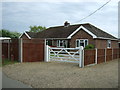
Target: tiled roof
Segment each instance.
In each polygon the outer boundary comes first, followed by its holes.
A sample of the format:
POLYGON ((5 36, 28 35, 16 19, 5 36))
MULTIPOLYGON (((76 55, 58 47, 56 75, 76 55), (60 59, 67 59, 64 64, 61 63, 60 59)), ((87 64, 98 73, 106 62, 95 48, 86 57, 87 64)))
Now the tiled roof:
POLYGON ((35 38, 36 33, 34 32, 30 32, 26 31, 26 32, 31 38, 35 38))
POLYGON ((84 27, 98 37, 109 38, 113 39, 117 39, 117 38, 106 32, 96 27, 95 26, 88 23, 84 24, 71 25, 67 27, 62 26, 52 27, 49 28, 41 32, 35 34, 37 35, 33 36, 36 38, 66 38, 71 34, 78 28, 82 25, 84 27))

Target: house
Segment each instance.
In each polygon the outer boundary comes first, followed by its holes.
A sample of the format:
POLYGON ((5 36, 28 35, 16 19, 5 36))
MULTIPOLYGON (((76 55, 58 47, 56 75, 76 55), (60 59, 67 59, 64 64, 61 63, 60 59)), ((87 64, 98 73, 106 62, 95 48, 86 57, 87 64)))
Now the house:
POLYGON ((118 39, 119 49, 120 47, 120 39, 118 39))
POLYGON ((85 46, 90 44, 94 45, 95 48, 103 49, 104 48, 117 48, 119 47, 118 43, 118 39, 115 37, 104 31, 89 23, 82 24, 70 25, 70 23, 66 22, 65 22, 63 26, 59 26, 47 28, 47 29, 41 32, 36 33, 26 32, 22 34, 20 38, 29 38, 27 39, 36 38, 41 38, 46 40, 46 44, 50 45, 48 46, 59 47, 74 48, 82 46, 85 47, 85 46))

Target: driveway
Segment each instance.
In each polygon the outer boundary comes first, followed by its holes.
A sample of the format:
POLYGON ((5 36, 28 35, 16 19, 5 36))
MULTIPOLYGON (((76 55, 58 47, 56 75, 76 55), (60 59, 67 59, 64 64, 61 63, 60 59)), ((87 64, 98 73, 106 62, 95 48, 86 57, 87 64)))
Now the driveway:
POLYGON ((118 60, 112 60, 114 61, 109 61, 109 62, 96 65, 92 66, 87 66, 83 68, 80 68, 79 69, 78 64, 72 63, 54 62, 44 63, 46 62, 42 62, 24 63, 20 63, 12 65, 5 66, 3 69, 4 73, 9 77, 23 82, 25 84, 27 84, 33 87, 34 88, 117 88, 118 86, 118 60))

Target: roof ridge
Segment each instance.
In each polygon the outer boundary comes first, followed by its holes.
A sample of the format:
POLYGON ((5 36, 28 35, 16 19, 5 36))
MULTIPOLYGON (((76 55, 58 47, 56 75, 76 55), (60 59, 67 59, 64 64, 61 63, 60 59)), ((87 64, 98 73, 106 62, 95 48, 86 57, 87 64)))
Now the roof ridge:
MULTIPOLYGON (((82 24, 70 24, 70 26, 75 26, 80 25, 89 24, 91 23, 84 23, 82 24)), ((60 25, 62 26, 58 26, 48 27, 51 28, 55 28, 60 27, 64 27, 64 25, 60 25)), ((47 27, 47 29, 48 29, 48 28, 47 27)))

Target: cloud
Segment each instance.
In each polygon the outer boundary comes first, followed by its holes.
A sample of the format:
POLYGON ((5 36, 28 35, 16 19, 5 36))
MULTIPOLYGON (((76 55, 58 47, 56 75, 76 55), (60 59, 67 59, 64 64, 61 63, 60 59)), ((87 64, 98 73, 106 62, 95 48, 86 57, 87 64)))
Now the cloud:
MULTIPOLYGON (((97 0, 2 0, 2 2, 107 2, 109 0, 99 0, 101 1, 97 0)), ((118 0, 113 0, 116 1, 120 1, 118 0)))
MULTIPOLYGON (((106 1, 99 2, 94 0, 91 2, 90 0, 89 2, 86 0, 83 2, 79 2, 81 1, 77 0, 74 2, 60 2, 62 1, 56 2, 18 2, 3 2, 3 28, 9 29, 12 30, 16 30, 20 32, 22 32, 29 28, 30 25, 40 25, 48 27, 53 26, 63 25, 64 21, 67 20, 72 23, 81 19, 88 15, 105 3, 106 1)), ((116 2, 111 1, 110 3, 93 15, 85 20, 79 23, 89 22, 102 28, 111 33, 113 32, 113 30, 117 29, 117 0, 116 2)), ((116 30, 113 34, 116 36, 117 35, 117 31, 116 30)))
POLYGON ((0 22, 1 20, 0 25, 0 29, 2 29, 2 3, 0 3, 0 13, 1 11, 0 16, 0 22))

